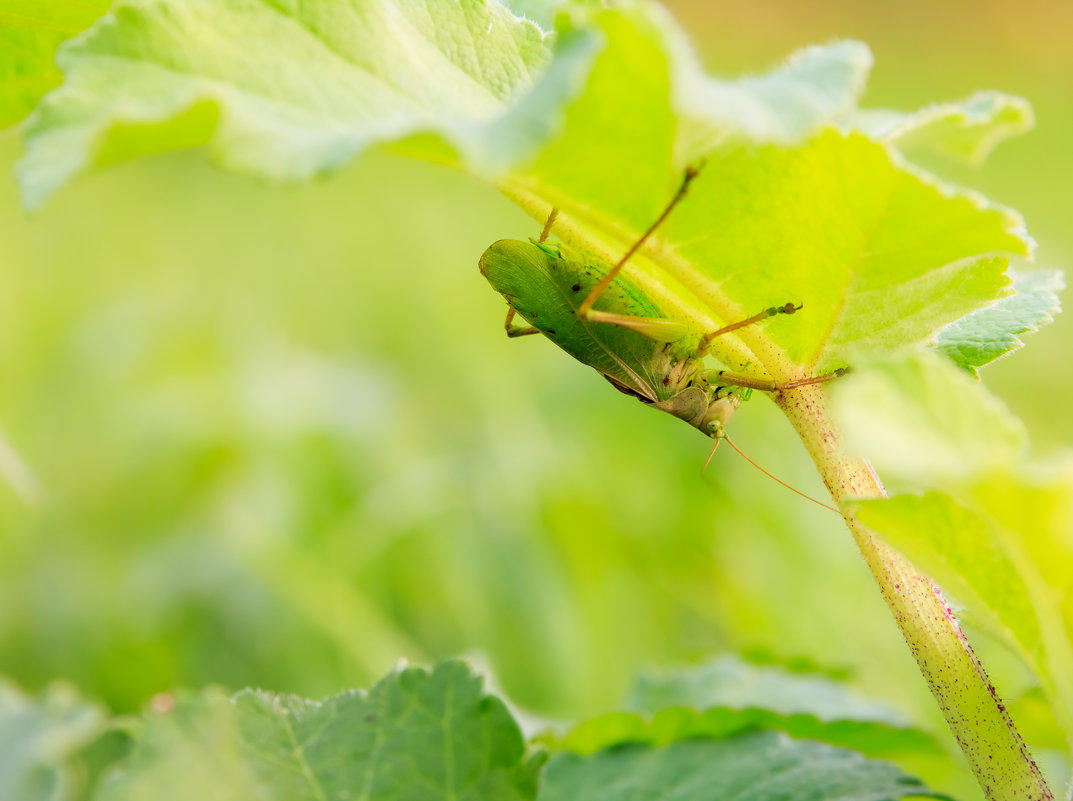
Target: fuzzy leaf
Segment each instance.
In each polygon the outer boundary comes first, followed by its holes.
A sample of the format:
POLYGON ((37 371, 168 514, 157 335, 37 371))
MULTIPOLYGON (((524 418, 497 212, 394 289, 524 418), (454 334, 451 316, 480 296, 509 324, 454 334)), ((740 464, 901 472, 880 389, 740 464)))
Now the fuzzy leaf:
POLYGON ((179 698, 173 711, 150 719, 143 739, 126 766, 101 793, 101 801, 124 801, 128 799, 260 801, 358 797, 406 801, 445 799, 504 801, 533 797, 536 765, 523 763, 524 749, 521 733, 502 702, 482 692, 482 682, 461 662, 444 662, 432 670, 408 669, 389 675, 367 692, 344 693, 320 702, 247 690, 230 699, 213 692, 179 698))
POLYGON ((929 150, 975 165, 981 163, 997 145, 1009 138, 1025 133, 1033 128, 1034 118, 1031 106, 1024 99, 998 92, 979 92, 962 101, 934 104, 910 113, 882 110, 867 110, 851 115, 851 126, 893 145, 903 152, 911 152, 916 149, 929 150))
POLYGON ((937 350, 974 374, 978 373, 977 369, 1023 347, 1024 343, 1019 335, 1038 331, 1043 325, 1050 324, 1062 307, 1057 293, 1065 288, 1063 274, 1053 269, 1013 275, 1013 288, 1016 293, 960 319, 942 330, 938 338, 937 350))
POLYGON ((380 4, 356 1, 326 4, 299 3, 294 0, 194 0, 180 4, 148 0, 135 6, 122 6, 104 17, 89 33, 62 48, 58 59, 66 82, 42 102, 28 124, 28 152, 19 170, 26 203, 33 207, 69 178, 94 163, 116 161, 151 152, 205 144, 226 167, 279 179, 301 178, 343 165, 369 144, 427 130, 440 130, 457 145, 470 127, 488 122, 502 112, 506 100, 530 85, 534 71, 546 63, 549 53, 544 32, 532 22, 520 20, 499 4, 475 1, 429 4, 396 0, 380 4))
POLYGON ((859 754, 813 742, 792 740, 776 732, 751 732, 724 740, 687 740, 664 747, 623 746, 587 756, 564 754, 554 756, 547 766, 537 801, 657 801, 685 801, 689 799, 735 799, 739 801, 883 801, 928 794, 927 788, 888 763, 867 760, 859 754))

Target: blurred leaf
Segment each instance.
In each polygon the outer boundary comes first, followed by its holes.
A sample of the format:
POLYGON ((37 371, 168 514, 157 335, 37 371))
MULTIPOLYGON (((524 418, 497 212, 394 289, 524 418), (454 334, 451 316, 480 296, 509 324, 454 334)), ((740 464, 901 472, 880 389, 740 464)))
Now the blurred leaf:
POLYGON ((929 150, 976 165, 982 162, 999 143, 1028 131, 1034 126, 1034 115, 1030 104, 1022 98, 998 92, 979 92, 962 101, 936 104, 908 113, 884 110, 864 110, 850 116, 850 125, 907 153, 917 149, 929 150))
POLYGON ((937 349, 959 365, 968 368, 971 373, 978 374, 977 368, 984 366, 1007 354, 1025 347, 1020 334, 1036 332, 1044 325, 1052 323, 1062 306, 1057 293, 1065 288, 1063 274, 1056 270, 1043 270, 1031 273, 1013 274, 1013 288, 1016 293, 956 321, 942 330, 938 336, 937 349))
POLYGON ((517 726, 500 700, 483 694, 481 681, 463 662, 443 662, 430 671, 411 667, 385 677, 368 692, 346 692, 320 702, 247 690, 230 699, 214 691, 177 697, 173 710, 149 718, 144 736, 125 768, 102 788, 101 801, 154 798, 196 801, 259 799, 314 799, 352 797, 433 801, 441 798, 498 801, 533 797, 536 762, 524 763, 524 744, 517 726))
POLYGON ((855 697, 846 686, 826 677, 792 672, 779 667, 754 665, 733 656, 722 656, 703 665, 641 674, 630 696, 629 707, 640 711, 655 712, 673 706, 684 706, 700 709, 721 706, 737 709, 757 708, 786 715, 807 714, 822 720, 857 720, 904 724, 904 718, 885 705, 855 697))
POLYGON ((890 474, 899 482, 933 488, 924 495, 896 495, 891 498, 856 502, 853 513, 952 593, 984 628, 1011 647, 1035 673, 1050 699, 1057 719, 1073 742, 1073 605, 1067 568, 1073 558, 1073 463, 1045 471, 1024 463, 1024 433, 1018 421, 979 384, 937 355, 926 353, 876 365, 848 379, 835 395, 835 410, 859 452, 875 461, 885 479, 890 474))
POLYGON ((890 764, 868 760, 857 753, 813 742, 796 741, 776 732, 752 732, 724 740, 688 740, 657 749, 627 745, 586 756, 563 754, 553 757, 546 768, 538 796, 539 801, 645 801, 663 799, 735 798, 739 801, 813 801, 881 801, 928 794, 928 789, 890 764))
POLYGON ((571 730, 561 743, 564 750, 582 754, 590 754, 621 743, 663 746, 677 741, 700 738, 722 739, 755 730, 777 730, 795 738, 813 740, 852 749, 867 756, 893 758, 911 753, 942 753, 933 737, 918 729, 876 721, 845 719, 823 719, 807 714, 782 714, 759 708, 730 708, 717 706, 698 711, 682 707, 664 709, 649 718, 629 713, 612 713, 583 722, 571 730))
POLYGON ((78 789, 73 779, 68 763, 71 757, 98 737, 105 728, 105 716, 102 709, 77 697, 71 689, 61 685, 53 685, 38 699, 29 698, 8 682, 0 682, 0 801, 68 801, 78 789))
POLYGON ((989 469, 999 468, 1019 459, 1028 441, 1023 426, 998 399, 984 391, 977 382, 937 354, 927 352, 860 364, 852 374, 832 387, 831 394, 835 418, 841 422, 849 449, 868 456, 885 480, 895 480, 913 487, 925 488, 948 485, 954 480, 967 479, 989 469))
POLYGON ((0 12, 0 128, 16 122, 26 116, 44 94, 60 83, 61 75, 55 61, 56 50, 61 42, 89 27, 109 7, 109 0, 6 0, 0 12))
POLYGON ((779 668, 756 666, 726 655, 701 666, 643 675, 633 690, 628 706, 647 714, 614 713, 580 723, 563 739, 563 749, 587 755, 621 742, 660 746, 690 738, 724 738, 755 729, 778 729, 796 738, 816 740, 839 746, 848 747, 870 756, 890 756, 911 751, 933 752, 938 746, 932 737, 908 725, 900 715, 886 706, 854 697, 846 687, 830 679, 796 674, 779 668))

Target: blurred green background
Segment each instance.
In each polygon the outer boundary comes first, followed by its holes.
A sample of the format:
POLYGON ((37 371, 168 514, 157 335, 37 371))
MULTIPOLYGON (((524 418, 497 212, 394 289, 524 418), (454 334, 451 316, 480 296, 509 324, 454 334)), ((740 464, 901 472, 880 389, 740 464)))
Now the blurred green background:
MULTIPOLYGON (((597 375, 537 338, 509 341, 501 332, 505 305, 477 273, 477 257, 495 238, 532 236, 539 227, 486 185, 433 166, 373 153, 337 176, 305 186, 273 187, 217 172, 196 152, 152 158, 82 178, 33 216, 22 212, 10 173, 21 146, 10 129, 0 139, 0 360, 0 426, 6 446, 0 464, 15 488, 0 485, 0 670, 32 690, 62 676, 122 713, 175 685, 257 686, 318 696, 372 681, 402 657, 417 662, 464 652, 489 668, 511 700, 536 713, 573 719, 615 707, 640 667, 696 660, 726 649, 833 670, 941 730, 938 714, 845 529, 837 519, 770 482, 724 448, 702 476, 708 444, 693 431, 613 391, 597 375)), ((1026 96, 1037 110, 1038 130, 1001 147, 981 171, 936 162, 928 166, 1025 213, 1043 266, 1068 267, 1073 259, 1069 143, 1073 137, 1073 5, 1066 2, 741 3, 669 2, 713 71, 725 75, 766 70, 796 47, 840 37, 862 38, 877 56, 866 104, 910 108, 991 88, 1026 96)), ((1073 325, 1066 317, 1031 340, 1027 349, 986 370, 985 380, 1026 421, 1041 456, 1073 442, 1073 378, 1066 359, 1073 325)), ((734 419, 735 440, 768 469, 806 492, 823 492, 802 449, 771 403, 757 398, 734 419)), ((1028 680, 999 650, 980 640, 1004 697, 1020 698, 1028 680)), ((1035 744, 1056 744, 1053 724, 1029 696, 1014 707, 1035 744)))

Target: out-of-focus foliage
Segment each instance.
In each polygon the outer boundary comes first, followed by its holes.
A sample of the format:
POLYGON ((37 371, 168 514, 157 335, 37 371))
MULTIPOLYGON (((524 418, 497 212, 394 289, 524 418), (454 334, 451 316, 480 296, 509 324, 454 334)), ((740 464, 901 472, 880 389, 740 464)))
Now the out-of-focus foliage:
POLYGON ((68 686, 54 685, 39 699, 30 698, 4 680, 0 687, 0 801, 66 801, 76 791, 83 776, 72 775, 72 756, 100 736, 105 726, 105 713, 98 705, 84 701, 68 686))
MULTIPOLYGON (((833 522, 722 451, 702 478, 703 446, 694 433, 648 412, 541 343, 501 337, 502 304, 476 275, 476 257, 495 238, 536 235, 533 222, 463 176, 375 154, 331 180, 300 188, 268 189, 208 170, 198 156, 170 155, 107 171, 72 187, 31 218, 21 212, 13 185, 0 188, 3 290, 0 294, 0 427, 43 491, 34 506, 0 488, 0 671, 33 688, 61 675, 122 711, 173 685, 256 685, 318 697, 371 681, 401 656, 418 659, 470 650, 484 654, 509 696, 541 713, 577 717, 613 708, 637 668, 729 648, 836 665, 938 732, 930 700, 850 542, 833 522)), ((985 173, 941 166, 957 179, 1025 212, 1047 266, 1068 267, 1073 249, 1067 218, 1073 191, 1062 170, 1073 125, 1067 10, 1056 4, 1028 3, 1015 14, 994 5, 746 3, 733 15, 711 15, 710 4, 678 2, 673 7, 714 73, 761 72, 804 43, 849 35, 869 42, 879 57, 868 104, 908 109, 991 85, 1032 99, 1041 123, 1036 133, 998 149, 985 173)), ((1061 318, 1030 347, 986 371, 1045 451, 1073 440, 1073 377, 1063 366, 1072 322, 1061 318)), ((781 477, 814 495, 822 492, 792 434, 767 403, 753 401, 734 420, 736 440, 781 477)), ((1040 707, 1024 674, 984 639, 978 643, 1031 741, 1054 740, 1054 721, 1018 713, 1040 707)), ((0 144, 9 174, 19 150, 10 134, 0 144)))
MULTIPOLYGON (((368 690, 349 690, 319 701, 246 689, 230 697, 214 688, 158 695, 140 717, 125 720, 133 745, 124 753, 99 748, 108 735, 82 748, 102 732, 102 712, 68 694, 35 700, 5 692, 0 699, 0 797, 14 801, 142 801, 319 801, 326 798, 362 798, 389 801, 537 801, 544 799, 594 797, 588 786, 613 765, 624 766, 616 780, 602 789, 611 798, 648 798, 702 786, 744 790, 744 799, 794 798, 892 801, 906 794, 927 794, 924 784, 890 764, 867 759, 854 750, 831 747, 826 737, 834 728, 811 732, 810 743, 791 738, 794 732, 776 722, 761 733, 748 725, 726 730, 663 730, 658 743, 643 743, 631 731, 603 729, 603 742, 582 755, 563 751, 545 735, 526 743, 516 720, 501 699, 485 691, 482 680, 466 663, 451 659, 430 668, 396 668, 368 690), (80 781, 59 781, 74 761, 70 752, 79 748, 80 781)), ((709 671, 703 680, 709 689, 734 702, 749 702, 736 691, 758 669, 741 663, 725 686, 709 671)), ((792 682, 783 682, 780 705, 790 697, 792 682)), ((771 670, 757 672, 757 680, 771 685, 771 670)), ((677 674, 688 681, 689 669, 677 674)))
POLYGON ((20 120, 26 116, 44 94, 60 83, 61 74, 56 64, 56 49, 61 42, 89 27, 109 7, 109 0, 6 0, 0 10, 0 128, 20 120))

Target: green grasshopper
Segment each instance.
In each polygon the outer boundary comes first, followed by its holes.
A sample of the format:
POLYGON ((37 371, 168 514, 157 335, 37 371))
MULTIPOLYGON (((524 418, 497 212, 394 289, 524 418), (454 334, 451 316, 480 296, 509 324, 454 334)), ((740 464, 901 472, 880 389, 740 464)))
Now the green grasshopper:
POLYGON ((541 333, 580 362, 594 368, 618 390, 685 421, 718 442, 727 438, 726 427, 729 418, 753 389, 774 392, 829 380, 840 373, 779 383, 702 366, 713 339, 779 314, 793 314, 803 307, 791 303, 770 307, 748 318, 710 332, 701 331, 694 322, 669 316, 620 272, 630 258, 658 228, 684 196, 700 168, 688 168, 677 193, 655 221, 615 265, 591 255, 546 242, 558 211, 553 209, 538 241, 498 240, 485 251, 478 264, 483 275, 506 300, 509 306, 505 327, 509 337, 541 333), (530 324, 527 328, 513 323, 518 314, 530 324))

